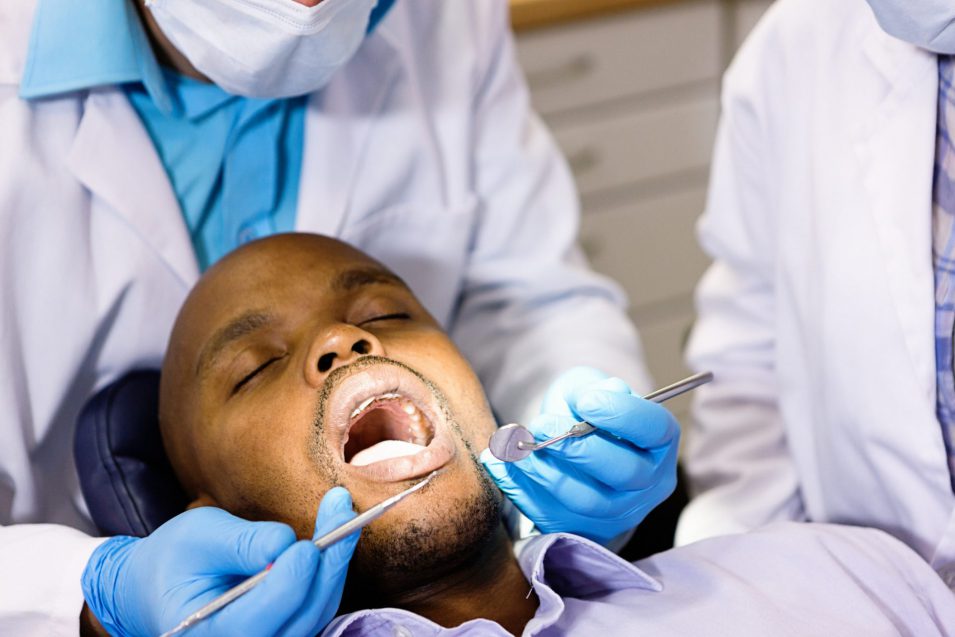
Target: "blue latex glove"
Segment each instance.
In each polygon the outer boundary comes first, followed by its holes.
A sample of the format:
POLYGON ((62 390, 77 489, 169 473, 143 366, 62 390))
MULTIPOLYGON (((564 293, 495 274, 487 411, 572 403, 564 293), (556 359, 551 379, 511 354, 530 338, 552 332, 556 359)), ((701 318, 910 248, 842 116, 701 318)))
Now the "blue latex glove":
POLYGON ((563 434, 578 421, 585 420, 599 429, 586 437, 562 441, 515 463, 502 463, 485 450, 480 459, 501 490, 543 532, 571 532, 605 544, 619 535, 636 527, 650 511, 670 495, 676 484, 676 462, 680 431, 678 422, 665 408, 635 395, 621 379, 609 377, 595 369, 580 367, 566 372, 548 389, 540 414, 527 427, 539 441, 563 434))
MULTIPOLYGON (((338 609, 350 560, 358 539, 358 532, 321 552, 310 541, 296 541, 291 527, 275 522, 248 522, 212 506, 187 511, 169 521, 146 538, 114 537, 99 546, 90 558, 82 578, 83 593, 91 610, 109 634, 154 637, 178 624, 184 618, 248 576, 274 562, 269 574, 258 586, 188 631, 190 637, 218 635, 316 635, 330 622, 338 609)), ((354 517, 350 493, 339 486, 325 494, 316 517, 316 538, 354 517)))

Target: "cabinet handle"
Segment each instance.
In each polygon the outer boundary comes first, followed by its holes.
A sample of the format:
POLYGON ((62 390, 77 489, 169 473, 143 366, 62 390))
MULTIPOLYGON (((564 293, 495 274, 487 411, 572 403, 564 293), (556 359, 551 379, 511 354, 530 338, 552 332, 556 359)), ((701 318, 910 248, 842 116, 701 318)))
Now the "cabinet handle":
POLYGON ((597 166, 600 162, 599 156, 595 150, 589 147, 584 147, 568 154, 567 159, 568 164, 573 174, 578 177, 591 170, 597 166))
POLYGON ((595 61, 590 53, 579 53, 560 65, 526 73, 528 82, 532 89, 545 89, 552 86, 579 79, 588 75, 595 67, 595 61))
POLYGON ((579 241, 583 252, 588 261, 593 261, 600 257, 604 250, 603 242, 595 236, 588 236, 582 235, 579 241))

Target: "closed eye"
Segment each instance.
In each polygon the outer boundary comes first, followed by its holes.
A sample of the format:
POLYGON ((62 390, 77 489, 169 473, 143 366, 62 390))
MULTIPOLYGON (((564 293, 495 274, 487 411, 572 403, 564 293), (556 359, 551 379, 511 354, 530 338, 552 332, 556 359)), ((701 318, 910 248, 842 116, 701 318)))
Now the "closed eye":
POLYGON ((392 320, 407 320, 411 318, 410 314, 406 313, 393 313, 384 315, 372 317, 361 322, 359 325, 365 325, 369 323, 392 320))
POLYGON ((269 359, 257 367, 239 381, 234 387, 232 393, 234 394, 241 390, 243 386, 244 386, 273 363, 283 358, 280 356, 278 357, 274 357, 269 359))

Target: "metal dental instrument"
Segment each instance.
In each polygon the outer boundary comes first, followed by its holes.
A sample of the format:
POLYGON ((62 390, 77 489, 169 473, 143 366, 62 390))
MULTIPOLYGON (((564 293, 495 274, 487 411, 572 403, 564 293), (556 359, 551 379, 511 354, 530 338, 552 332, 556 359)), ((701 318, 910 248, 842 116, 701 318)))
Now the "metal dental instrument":
MULTIPOLYGON (((323 550, 371 523, 408 496, 424 487, 442 471, 438 470, 433 472, 420 482, 396 495, 385 500, 369 509, 314 541, 315 546, 323 550)), ((183 631, 212 615, 258 585, 267 575, 272 566, 271 564, 263 570, 230 589, 187 617, 178 625, 159 636, 170 637, 183 631)))
MULTIPOLYGON (((517 424, 510 424, 498 429, 489 439, 489 449, 492 455, 503 462, 516 462, 529 456, 534 452, 566 439, 584 436, 596 431, 596 427, 584 421, 576 424, 563 434, 538 443, 531 432, 524 426, 517 424)), ((644 398, 652 402, 661 403, 696 388, 713 380, 713 374, 709 371, 692 376, 648 394, 644 398)))

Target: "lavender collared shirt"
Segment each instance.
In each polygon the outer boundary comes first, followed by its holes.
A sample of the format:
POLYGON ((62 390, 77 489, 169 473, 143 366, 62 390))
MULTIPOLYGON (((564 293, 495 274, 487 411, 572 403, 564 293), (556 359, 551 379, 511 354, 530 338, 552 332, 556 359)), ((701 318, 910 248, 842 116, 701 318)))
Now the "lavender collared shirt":
MULTIPOLYGON (((519 556, 522 569, 541 602, 537 612, 525 628, 524 636, 595 635, 602 637, 648 635, 767 636, 839 636, 955 635, 955 596, 926 562, 906 546, 879 530, 785 522, 751 533, 720 537, 667 551, 632 565, 600 546, 574 535, 554 534, 532 538, 519 556)), ((499 624, 480 618, 447 630, 418 615, 398 609, 374 609, 335 618, 322 637, 342 637, 360 635, 388 637, 509 635, 499 624)))

